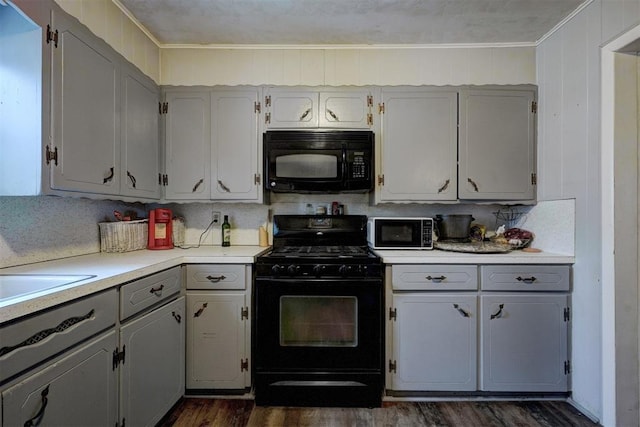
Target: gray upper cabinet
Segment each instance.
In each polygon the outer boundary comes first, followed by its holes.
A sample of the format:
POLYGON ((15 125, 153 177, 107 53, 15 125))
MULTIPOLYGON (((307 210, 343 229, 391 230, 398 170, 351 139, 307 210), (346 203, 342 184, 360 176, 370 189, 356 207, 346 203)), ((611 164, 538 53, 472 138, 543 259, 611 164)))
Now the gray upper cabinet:
POLYGON ((259 98, 260 92, 258 88, 242 89, 214 90, 211 95, 211 149, 212 199, 219 200, 258 201, 262 195, 259 168, 259 158, 260 148, 258 131, 259 113, 259 98))
POLYGON ((203 89, 189 90, 185 88, 179 89, 167 89, 165 97, 165 173, 163 177, 165 188, 165 199, 170 200, 206 200, 210 198, 211 191, 210 174, 211 96, 209 91, 203 89))
POLYGON ((382 88, 379 109, 382 119, 381 146, 379 158, 380 167, 377 181, 376 202, 410 201, 457 200, 457 179, 456 157, 457 153, 457 91, 452 88, 398 87, 382 88))
POLYGON ((265 128, 270 129, 323 128, 368 129, 373 127, 372 113, 373 101, 372 89, 365 87, 354 88, 304 87, 269 87, 265 89, 264 116, 265 128))
POLYGON ((51 188, 58 190, 65 190, 113 195, 120 192, 120 171, 118 170, 120 157, 120 118, 119 114, 120 98, 120 70, 117 56, 108 45, 94 36, 73 18, 54 9, 51 16, 52 25, 58 32, 58 46, 52 49, 52 145, 51 150, 57 150, 57 164, 51 168, 51 188))
POLYGON ((125 66, 122 70, 122 78, 121 151, 121 166, 120 170, 121 194, 127 196, 156 199, 160 198, 161 192, 161 187, 158 182, 159 164, 159 116, 158 112, 159 94, 159 89, 154 82, 132 66, 125 66))
POLYGON ((534 86, 512 87, 472 88, 460 90, 459 109, 459 182, 458 197, 462 199, 475 200, 534 200, 536 187, 535 152, 535 133, 536 91, 534 86))

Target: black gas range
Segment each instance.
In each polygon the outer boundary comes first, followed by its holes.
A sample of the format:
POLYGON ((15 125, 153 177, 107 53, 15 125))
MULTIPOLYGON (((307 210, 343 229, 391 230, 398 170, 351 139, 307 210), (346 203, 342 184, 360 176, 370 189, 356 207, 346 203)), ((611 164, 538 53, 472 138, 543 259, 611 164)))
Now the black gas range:
POLYGON ((355 215, 333 216, 301 215, 275 215, 273 249, 257 259, 256 266, 253 334, 255 346, 254 369, 255 377, 254 388, 257 405, 316 406, 380 406, 383 388, 383 268, 380 258, 368 249, 366 238, 367 217, 355 215))

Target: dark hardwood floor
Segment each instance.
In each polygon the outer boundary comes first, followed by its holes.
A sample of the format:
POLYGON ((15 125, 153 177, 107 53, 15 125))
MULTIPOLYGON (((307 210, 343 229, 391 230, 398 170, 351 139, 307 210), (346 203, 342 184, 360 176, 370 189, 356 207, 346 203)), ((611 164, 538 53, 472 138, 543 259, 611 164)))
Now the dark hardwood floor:
POLYGON ((488 427, 534 426, 549 427, 574 426, 598 426, 566 402, 554 401, 533 401, 511 402, 500 401, 482 402, 455 401, 449 402, 385 402, 381 408, 308 408, 286 407, 257 407, 252 400, 188 398, 179 402, 171 413, 166 416, 159 426, 194 427, 217 426, 230 427, 300 427, 307 426, 330 427, 338 426, 387 427, 439 426, 488 427))

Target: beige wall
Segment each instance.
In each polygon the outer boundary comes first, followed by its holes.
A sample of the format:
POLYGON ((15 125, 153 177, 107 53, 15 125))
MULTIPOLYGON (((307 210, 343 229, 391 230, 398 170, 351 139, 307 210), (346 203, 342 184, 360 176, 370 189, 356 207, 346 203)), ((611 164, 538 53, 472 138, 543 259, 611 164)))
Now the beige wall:
POLYGON ((157 44, 149 37, 111 0, 55 0, 66 12, 74 16, 95 34, 103 39, 118 52, 156 82, 160 84, 159 62, 160 50, 157 44))
POLYGON ((426 48, 387 48, 249 49, 183 48, 161 48, 161 84, 166 85, 236 85, 243 84, 260 85, 264 84, 285 85, 408 85, 513 84, 536 83, 535 47, 483 47, 474 48, 464 47, 426 48))

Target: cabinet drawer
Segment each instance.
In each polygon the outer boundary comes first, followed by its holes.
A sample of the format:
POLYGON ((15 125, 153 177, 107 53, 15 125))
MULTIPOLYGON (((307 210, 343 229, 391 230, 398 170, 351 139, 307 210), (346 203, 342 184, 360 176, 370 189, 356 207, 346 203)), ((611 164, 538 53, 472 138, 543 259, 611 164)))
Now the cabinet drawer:
POLYGON ((568 291, 570 288, 570 267, 563 265, 515 265, 511 266, 503 265, 486 265, 481 267, 481 289, 492 291, 568 291))
POLYGON ((477 267, 474 265, 394 265, 392 268, 392 281, 394 290, 476 290, 478 286, 478 280, 477 267))
POLYGON ((124 285, 120 289, 120 319, 123 320, 179 292, 181 287, 181 267, 175 267, 161 272, 160 272, 124 285))
POLYGON ((117 293, 115 288, 45 312, 32 317, 9 324, 0 328, 0 382, 78 343, 115 324, 117 313, 117 293))
POLYGON ((249 266, 242 264, 196 264, 192 265, 187 265, 186 269, 187 273, 187 289, 216 290, 239 289, 245 289, 249 266))

